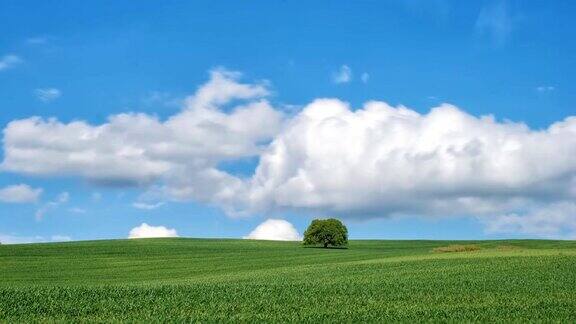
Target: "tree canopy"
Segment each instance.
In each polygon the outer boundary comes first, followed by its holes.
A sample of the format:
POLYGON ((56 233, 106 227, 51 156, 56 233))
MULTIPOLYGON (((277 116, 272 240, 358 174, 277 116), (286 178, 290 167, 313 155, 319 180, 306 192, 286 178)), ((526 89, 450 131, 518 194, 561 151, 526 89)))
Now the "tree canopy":
POLYGON ((329 219, 314 219, 304 234, 304 238, 303 245, 321 245, 325 248, 329 246, 345 246, 348 242, 348 231, 345 225, 338 219, 331 218, 329 219))

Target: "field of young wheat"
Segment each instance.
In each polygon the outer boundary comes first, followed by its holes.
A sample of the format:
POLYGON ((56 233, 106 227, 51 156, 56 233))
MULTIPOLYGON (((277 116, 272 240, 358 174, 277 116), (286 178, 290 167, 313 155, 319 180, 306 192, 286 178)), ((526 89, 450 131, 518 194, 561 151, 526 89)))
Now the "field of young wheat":
POLYGON ((307 322, 378 321, 419 321, 428 320, 451 321, 576 321, 576 241, 488 241, 470 242, 428 241, 351 241, 348 249, 303 248, 299 243, 237 240, 181 239, 142 239, 0 246, 0 321, 14 322, 75 320, 96 321, 183 321, 303 321, 307 322))

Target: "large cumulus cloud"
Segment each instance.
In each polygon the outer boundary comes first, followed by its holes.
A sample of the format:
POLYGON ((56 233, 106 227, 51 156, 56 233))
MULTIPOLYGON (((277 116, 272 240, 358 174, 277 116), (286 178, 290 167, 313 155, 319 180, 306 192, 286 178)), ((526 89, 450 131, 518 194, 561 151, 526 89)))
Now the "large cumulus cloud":
POLYGON ((249 198, 250 206, 261 209, 290 208, 317 210, 339 214, 369 217, 397 214, 419 215, 458 214, 492 214, 514 210, 532 201, 548 202, 574 199, 576 195, 576 118, 570 117, 543 130, 532 130, 522 123, 497 122, 492 116, 474 117, 453 106, 444 104, 424 115, 404 107, 392 107, 382 102, 369 102, 362 109, 352 110, 346 103, 333 99, 324 99, 313 102, 302 110, 275 139, 266 152, 262 154, 260 164, 252 181, 249 198))
POLYGON ((223 161, 258 155, 262 148, 262 144, 270 140, 280 126, 283 115, 272 107, 265 98, 269 91, 264 84, 245 84, 238 81, 240 74, 223 70, 213 70, 209 81, 187 100, 184 109, 179 113, 165 120, 160 120, 155 116, 139 113, 129 113, 110 116, 108 122, 100 125, 92 125, 83 121, 64 123, 55 119, 44 119, 37 117, 12 121, 4 130, 4 160, 1 166, 3 170, 32 175, 66 175, 79 176, 95 183, 106 185, 130 185, 147 186, 160 183, 162 191, 175 199, 193 198, 203 200, 224 199, 230 189, 241 185, 239 180, 216 168, 217 164, 223 161))

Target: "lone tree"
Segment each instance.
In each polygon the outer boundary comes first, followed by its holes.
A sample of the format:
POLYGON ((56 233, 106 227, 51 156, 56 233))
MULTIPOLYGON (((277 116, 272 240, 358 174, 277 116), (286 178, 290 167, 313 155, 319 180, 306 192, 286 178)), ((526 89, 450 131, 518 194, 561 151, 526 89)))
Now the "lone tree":
POLYGON ((303 245, 313 245, 322 244, 325 249, 330 245, 333 246, 345 246, 348 242, 348 232, 346 226, 340 221, 338 219, 330 218, 331 219, 318 220, 320 219, 313 220, 304 234, 304 238, 303 245))

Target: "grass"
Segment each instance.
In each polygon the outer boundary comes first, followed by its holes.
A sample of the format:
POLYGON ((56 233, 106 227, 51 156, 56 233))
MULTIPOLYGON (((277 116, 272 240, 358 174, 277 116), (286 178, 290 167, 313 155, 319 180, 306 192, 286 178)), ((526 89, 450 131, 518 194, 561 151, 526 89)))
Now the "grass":
POLYGON ((318 249, 302 248, 298 243, 234 240, 173 239, 143 239, 0 246, 0 321, 10 322, 53 321, 154 321, 290 322, 477 321, 538 321, 575 322, 576 316, 576 241, 489 241, 469 242, 425 241, 351 241, 348 249, 318 249), (481 250, 455 253, 435 253, 432 249, 457 245, 475 245, 481 250))

